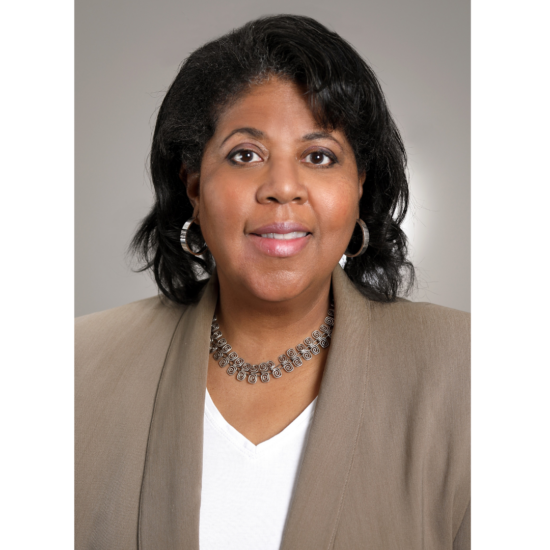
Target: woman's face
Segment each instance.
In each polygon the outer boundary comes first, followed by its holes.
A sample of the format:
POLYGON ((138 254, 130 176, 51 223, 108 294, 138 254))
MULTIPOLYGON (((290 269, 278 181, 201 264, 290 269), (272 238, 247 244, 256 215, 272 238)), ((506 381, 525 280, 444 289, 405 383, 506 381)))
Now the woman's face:
POLYGON ((362 192, 362 177, 358 172, 352 148, 341 131, 327 132, 318 127, 298 86, 273 77, 265 83, 258 85, 225 110, 219 119, 215 133, 205 148, 200 174, 188 177, 188 194, 193 203, 204 238, 215 259, 220 279, 236 290, 244 290, 263 300, 281 302, 324 286, 348 245, 358 214, 358 205, 362 192))

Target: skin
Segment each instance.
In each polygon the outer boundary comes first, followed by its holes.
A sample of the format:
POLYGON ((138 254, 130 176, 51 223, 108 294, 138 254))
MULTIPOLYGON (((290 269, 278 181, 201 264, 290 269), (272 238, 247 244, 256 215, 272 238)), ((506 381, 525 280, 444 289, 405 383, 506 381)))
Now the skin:
MULTIPOLYGON (((214 135, 205 148, 199 174, 187 174, 182 166, 180 176, 185 185, 204 238, 217 264, 220 292, 217 314, 222 333, 238 354, 251 364, 277 359, 280 354, 301 342, 323 323, 328 308, 332 272, 348 245, 357 219, 364 175, 359 174, 351 146, 340 129, 328 132, 318 127, 301 90, 297 85, 274 77, 263 83, 254 86, 222 113, 214 135), (301 250, 287 257, 269 255, 255 244, 262 239, 253 234, 254 230, 272 222, 298 222, 309 231, 301 250), (253 131, 235 131, 246 127, 253 131)), ((299 415, 318 394, 328 348, 301 367, 267 384, 238 382, 224 371, 211 356, 208 368, 207 388, 218 409, 227 421, 249 440, 256 445, 278 434, 299 415)))

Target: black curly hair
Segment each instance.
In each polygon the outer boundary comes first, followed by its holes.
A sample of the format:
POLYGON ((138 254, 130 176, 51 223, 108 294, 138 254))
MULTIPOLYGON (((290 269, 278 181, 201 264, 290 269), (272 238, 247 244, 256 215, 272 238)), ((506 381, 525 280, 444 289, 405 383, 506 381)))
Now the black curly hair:
MULTIPOLYGON (((407 257, 407 239, 400 226, 407 212, 409 196, 406 168, 406 153, 398 130, 390 114, 376 75, 349 43, 310 17, 291 15, 278 15, 257 19, 197 49, 183 63, 160 108, 155 127, 150 158, 151 174, 156 196, 154 205, 139 227, 129 247, 143 263, 139 271, 152 270, 160 291, 174 302, 189 304, 196 301, 215 264, 209 251, 202 258, 191 256, 182 250, 179 240, 182 225, 192 215, 193 209, 179 175, 181 165, 189 173, 199 173, 204 147, 213 135, 220 112, 251 86, 272 75, 295 82, 305 89, 313 116, 319 125, 326 129, 342 129, 354 152, 359 173, 366 174, 359 211, 370 232, 370 246, 362 256, 347 259, 344 270, 360 291, 371 300, 388 302, 409 291, 414 281, 414 267, 407 257)), ((352 237, 350 251, 360 247, 359 230, 352 237)), ((189 234, 191 246, 200 247, 198 231, 189 234)))

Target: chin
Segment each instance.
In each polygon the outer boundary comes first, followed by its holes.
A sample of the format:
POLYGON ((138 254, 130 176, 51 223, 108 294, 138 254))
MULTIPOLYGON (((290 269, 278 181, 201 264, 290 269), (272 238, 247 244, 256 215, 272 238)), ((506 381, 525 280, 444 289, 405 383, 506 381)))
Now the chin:
POLYGON ((292 299, 298 296, 312 284, 315 277, 310 273, 307 274, 302 271, 296 271, 284 269, 262 271, 253 269, 240 274, 241 284, 254 296, 259 299, 270 302, 281 302, 292 299))

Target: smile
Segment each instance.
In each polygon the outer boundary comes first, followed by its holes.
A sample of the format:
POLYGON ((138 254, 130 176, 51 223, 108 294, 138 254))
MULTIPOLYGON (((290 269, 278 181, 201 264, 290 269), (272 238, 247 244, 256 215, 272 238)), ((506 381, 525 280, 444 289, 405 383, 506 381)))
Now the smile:
POLYGON ((286 240, 298 239, 299 238, 306 237, 308 233, 306 232, 292 232, 288 233, 267 233, 259 235, 263 238, 271 239, 286 240))
POLYGON ((308 227, 296 222, 290 221, 278 222, 257 226, 248 232, 248 240, 256 250, 263 256, 268 256, 282 258, 286 258, 295 256, 301 252, 308 244, 312 238, 312 234, 308 227))

